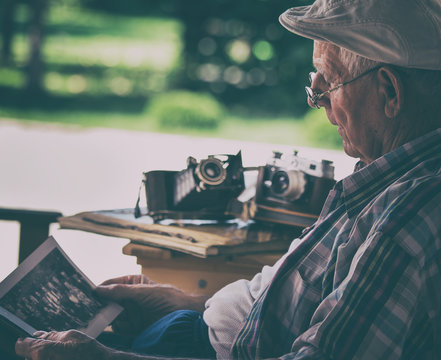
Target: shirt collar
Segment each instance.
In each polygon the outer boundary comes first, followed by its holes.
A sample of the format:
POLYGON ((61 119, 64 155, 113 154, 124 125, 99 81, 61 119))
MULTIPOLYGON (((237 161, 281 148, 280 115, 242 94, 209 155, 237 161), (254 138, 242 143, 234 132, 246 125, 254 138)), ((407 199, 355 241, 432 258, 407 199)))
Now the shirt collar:
POLYGON ((426 160, 441 155, 441 128, 438 129, 403 145, 377 159, 368 165, 359 162, 356 166, 355 172, 335 185, 342 190, 342 199, 345 204, 348 216, 350 217, 356 214, 372 199, 398 178, 418 164, 426 160))

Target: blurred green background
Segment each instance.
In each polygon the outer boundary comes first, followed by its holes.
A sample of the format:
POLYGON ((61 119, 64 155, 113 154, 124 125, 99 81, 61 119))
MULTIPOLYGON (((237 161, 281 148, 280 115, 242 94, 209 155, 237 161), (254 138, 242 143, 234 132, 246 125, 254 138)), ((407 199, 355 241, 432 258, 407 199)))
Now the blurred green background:
POLYGON ((335 128, 327 121, 324 110, 308 110, 304 88, 311 70, 312 42, 290 34, 278 24, 277 18, 287 7, 311 3, 305 0, 297 0, 290 3, 283 0, 160 0, 2 0, 0 7, 1 18, 0 119, 13 119, 24 122, 39 121, 95 127, 109 127, 149 131, 330 148, 341 148, 341 140, 335 128))

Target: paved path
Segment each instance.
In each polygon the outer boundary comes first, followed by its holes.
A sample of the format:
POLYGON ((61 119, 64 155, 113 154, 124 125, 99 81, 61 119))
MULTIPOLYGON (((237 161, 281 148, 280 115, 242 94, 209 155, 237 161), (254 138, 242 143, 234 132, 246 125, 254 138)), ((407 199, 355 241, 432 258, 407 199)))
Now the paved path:
MULTIPOLYGON (((67 216, 81 211, 129 207, 134 206, 143 171, 161 169, 179 170, 185 167, 186 158, 190 155, 200 159, 210 154, 225 153, 235 153, 241 149, 245 166, 262 165, 271 155, 272 149, 290 153, 295 147, 240 141, 234 141, 108 129, 90 129, 42 124, 24 124, 0 118, 0 206, 62 211, 67 216)), ((96 283, 109 277, 139 270, 134 258, 122 255, 120 250, 127 240, 88 234, 76 231, 60 230, 53 226, 51 232, 67 252, 96 283)), ((18 225, 0 221, 0 238, 2 250, 0 256, 0 280, 16 266, 17 237, 18 225)), ((323 158, 334 160, 336 167, 336 177, 341 178, 352 170, 354 161, 340 152, 326 150, 298 148, 302 156, 319 160, 323 158)))

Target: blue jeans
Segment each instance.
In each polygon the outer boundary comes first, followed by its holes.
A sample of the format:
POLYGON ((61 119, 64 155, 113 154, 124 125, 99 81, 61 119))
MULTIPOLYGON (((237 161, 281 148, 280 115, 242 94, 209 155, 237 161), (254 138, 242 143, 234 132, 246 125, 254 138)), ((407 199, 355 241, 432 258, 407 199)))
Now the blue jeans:
POLYGON ((143 354, 162 356, 179 357, 206 358, 216 358, 216 354, 210 343, 208 333, 208 328, 199 312, 187 310, 180 310, 171 313, 162 318, 150 326, 134 338, 126 337, 122 337, 115 334, 103 334, 97 339, 101 342, 106 345, 120 350, 143 354))

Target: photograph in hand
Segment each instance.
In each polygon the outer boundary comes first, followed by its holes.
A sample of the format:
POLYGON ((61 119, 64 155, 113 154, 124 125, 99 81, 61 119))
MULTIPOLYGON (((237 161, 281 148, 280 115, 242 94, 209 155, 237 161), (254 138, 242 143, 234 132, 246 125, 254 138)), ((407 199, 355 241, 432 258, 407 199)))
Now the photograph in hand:
POLYGON ((98 336, 105 328, 121 311, 119 305, 107 303, 99 299, 94 293, 94 285, 74 264, 66 255, 53 238, 49 238, 14 271, 0 284, 0 306, 34 329, 48 331, 54 330, 61 331, 71 329, 80 330, 93 337, 98 336))

